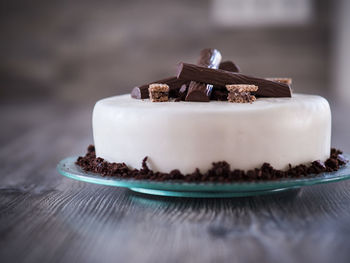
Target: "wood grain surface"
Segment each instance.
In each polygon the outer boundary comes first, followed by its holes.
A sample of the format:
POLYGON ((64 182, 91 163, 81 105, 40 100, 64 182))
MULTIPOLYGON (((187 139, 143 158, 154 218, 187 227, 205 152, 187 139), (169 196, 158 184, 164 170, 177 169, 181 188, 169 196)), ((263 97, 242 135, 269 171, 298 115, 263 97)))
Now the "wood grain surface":
MULTIPOLYGON (((48 102, 30 103, 16 107, 11 104, 1 104, 0 119, 6 123, 1 132, 0 165, 1 169, 0 186, 0 262, 193 262, 350 262, 350 181, 310 187, 279 194, 258 197, 223 199, 190 199, 155 197, 133 193, 128 190, 79 182, 60 176, 55 169, 57 162, 64 157, 82 153, 91 140, 91 108, 81 108, 48 102)), ((334 125, 339 125, 336 116, 334 125)), ((342 125, 344 130, 350 127, 342 125)))

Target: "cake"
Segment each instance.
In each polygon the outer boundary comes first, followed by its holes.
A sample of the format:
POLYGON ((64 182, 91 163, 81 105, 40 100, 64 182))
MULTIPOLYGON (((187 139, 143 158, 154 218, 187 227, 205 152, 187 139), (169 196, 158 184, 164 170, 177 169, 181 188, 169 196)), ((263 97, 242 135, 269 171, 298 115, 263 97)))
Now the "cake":
POLYGON ((253 103, 232 103, 219 101, 203 102, 172 102, 154 103, 149 100, 138 100, 131 98, 129 94, 103 99, 97 102, 93 112, 93 133, 96 155, 110 162, 124 163, 132 168, 141 168, 141 161, 146 155, 151 169, 155 171, 168 172, 174 169, 178 169, 183 173, 191 173, 197 168, 204 172, 211 167, 212 162, 226 161, 234 168, 247 170, 256 168, 267 162, 277 169, 286 169, 289 164, 296 165, 309 163, 315 160, 325 161, 330 155, 331 119, 331 114, 328 102, 320 96, 297 94, 293 94, 293 98, 259 98, 253 103))
POLYGON ((320 96, 292 93, 292 79, 283 77, 265 78, 254 77, 241 73, 239 67, 232 61, 222 61, 221 53, 215 49, 203 49, 196 64, 179 63, 177 76, 172 76, 136 87, 128 94, 102 99, 94 107, 92 119, 94 146, 89 146, 86 157, 79 157, 76 163, 86 171, 97 172, 104 176, 114 176, 124 178, 159 180, 210 181, 227 182, 246 180, 270 180, 288 177, 296 177, 335 171, 347 161, 339 150, 331 149, 331 113, 328 101, 320 96))

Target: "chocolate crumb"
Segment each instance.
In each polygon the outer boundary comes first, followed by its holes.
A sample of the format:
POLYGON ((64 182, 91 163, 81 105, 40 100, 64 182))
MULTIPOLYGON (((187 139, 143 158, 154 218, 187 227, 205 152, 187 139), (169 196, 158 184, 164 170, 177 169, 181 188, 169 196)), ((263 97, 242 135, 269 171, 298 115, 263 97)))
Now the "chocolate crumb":
POLYGON ((300 178, 308 176, 310 177, 325 172, 333 172, 339 170, 348 160, 343 156, 341 151, 332 148, 330 157, 324 163, 319 160, 314 161, 308 165, 301 164, 294 167, 290 165, 286 171, 278 170, 274 169, 269 163, 265 163, 259 168, 247 171, 236 169, 232 170, 229 164, 224 161, 212 163, 212 168, 203 174, 198 168, 192 173, 184 175, 178 170, 173 170, 169 173, 153 172, 147 165, 147 156, 142 161, 142 167, 140 170, 136 169, 131 169, 124 163, 110 163, 101 158, 96 157, 94 145, 89 145, 85 157, 78 157, 76 164, 80 166, 84 171, 89 172, 97 173, 103 176, 108 176, 120 178, 142 180, 167 181, 202 182, 215 182, 224 183, 252 181, 276 180, 286 178, 300 178))

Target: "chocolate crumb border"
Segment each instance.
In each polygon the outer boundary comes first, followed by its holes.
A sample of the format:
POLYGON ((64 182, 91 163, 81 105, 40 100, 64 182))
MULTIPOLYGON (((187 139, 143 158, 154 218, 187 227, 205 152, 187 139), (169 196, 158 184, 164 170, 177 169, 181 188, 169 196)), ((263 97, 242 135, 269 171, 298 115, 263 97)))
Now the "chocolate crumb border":
POLYGON ((324 162, 318 160, 313 162, 308 165, 301 164, 293 167, 289 164, 289 168, 285 171, 275 169, 268 163, 264 163, 261 167, 246 171, 237 169, 231 170, 230 165, 224 161, 212 163, 212 168, 203 174, 198 168, 192 173, 184 175, 177 169, 173 170, 169 173, 154 172, 147 166, 147 157, 143 158, 141 170, 131 169, 124 163, 110 163, 99 157, 96 157, 94 145, 89 145, 86 155, 78 157, 76 164, 80 166, 85 172, 91 172, 100 174, 102 176, 114 177, 122 179, 148 180, 155 181, 199 182, 207 182, 224 183, 241 182, 264 181, 270 181, 282 179, 313 177, 324 172, 333 172, 338 170, 349 161, 342 155, 342 151, 332 148, 329 158, 324 162))

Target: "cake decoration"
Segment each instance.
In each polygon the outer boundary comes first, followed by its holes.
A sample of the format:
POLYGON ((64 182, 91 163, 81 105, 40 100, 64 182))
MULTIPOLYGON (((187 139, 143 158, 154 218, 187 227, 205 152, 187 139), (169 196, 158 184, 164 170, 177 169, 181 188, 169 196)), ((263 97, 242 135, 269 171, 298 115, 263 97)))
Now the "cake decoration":
POLYGON ((240 68, 235 63, 231 61, 224 61, 220 63, 219 68, 219 69, 227 71, 239 73, 240 72, 240 68))
POLYGON ((154 83, 149 85, 149 96, 151 101, 154 102, 164 102, 168 101, 169 93, 169 86, 166 84, 154 83))
POLYGON ((238 103, 251 103, 255 101, 256 97, 253 95, 251 95, 251 92, 256 92, 258 89, 258 87, 254 85, 240 84, 233 84, 231 85, 226 85, 226 87, 229 92, 228 96, 227 98, 229 102, 238 103))
POLYGON ((135 99, 148 99, 149 97, 149 91, 148 89, 150 84, 155 83, 160 83, 167 84, 169 87, 169 97, 177 97, 178 91, 181 87, 184 84, 189 82, 190 81, 178 79, 175 75, 175 77, 171 77, 159 80, 140 86, 133 88, 131 93, 131 97, 135 99))
MULTIPOLYGON (((185 99, 186 101, 209 102, 210 100, 211 93, 213 88, 213 85, 209 84, 192 81, 191 81, 189 85, 187 95, 185 99)), ((197 63, 197 65, 204 67, 216 69, 220 67, 219 66, 221 61, 221 54, 218 50, 214 49, 203 49, 200 53, 200 57, 197 63)))
POLYGON ((186 96, 188 87, 187 86, 189 85, 183 84, 180 89, 178 93, 178 95, 176 99, 173 101, 177 102, 181 101, 185 101, 186 96))
POLYGON ((186 174, 181 173, 179 170, 175 169, 167 173, 155 172, 150 169, 147 164, 147 156, 142 160, 142 169, 131 169, 124 163, 110 163, 101 158, 96 157, 95 149, 94 145, 90 145, 85 156, 78 158, 76 162, 84 171, 89 172, 98 173, 103 176, 109 176, 126 179, 127 178, 139 180, 171 181, 198 182, 212 182, 227 183, 249 181, 253 181, 276 180, 286 178, 301 178, 307 176, 316 175, 325 172, 333 172, 339 170, 341 166, 349 162, 342 154, 341 150, 331 149, 330 156, 325 162, 318 160, 305 165, 301 164, 293 167, 290 164, 288 170, 278 170, 273 168, 269 163, 265 163, 260 167, 246 171, 238 169, 231 169, 230 165, 224 161, 212 163, 212 167, 207 171, 203 172, 196 168, 192 173, 186 174))
POLYGON ((253 77, 241 74, 217 69, 213 69, 197 66, 193 64, 184 63, 180 63, 178 67, 178 71, 177 78, 184 80, 194 80, 200 82, 214 84, 212 85, 224 86, 228 84, 252 84, 258 86, 259 88, 255 95, 262 97, 291 97, 291 89, 289 85, 260 78, 253 77))
MULTIPOLYGON (((179 101, 185 101, 208 102, 212 100, 227 101, 228 93, 224 85, 233 84, 241 84, 256 85, 261 88, 254 95, 258 97, 292 97, 291 87, 292 81, 290 78, 267 78, 263 79, 240 74, 240 69, 233 61, 225 61, 221 62, 222 57, 220 52, 216 49, 210 48, 206 48, 201 51, 196 65, 184 63, 180 63, 178 69, 178 73, 176 77, 171 77, 153 82, 154 83, 163 83, 169 85, 169 98, 179 101)), ((133 88, 131 92, 131 97, 137 99, 148 99, 149 95, 148 88, 150 83, 133 88)))
POLYGON ((213 91, 212 93, 211 100, 218 101, 227 101, 228 95, 228 89, 227 91, 226 87, 216 87, 213 91))

